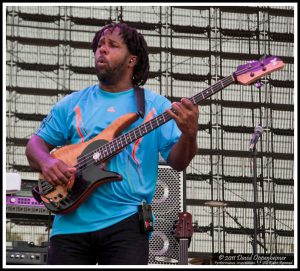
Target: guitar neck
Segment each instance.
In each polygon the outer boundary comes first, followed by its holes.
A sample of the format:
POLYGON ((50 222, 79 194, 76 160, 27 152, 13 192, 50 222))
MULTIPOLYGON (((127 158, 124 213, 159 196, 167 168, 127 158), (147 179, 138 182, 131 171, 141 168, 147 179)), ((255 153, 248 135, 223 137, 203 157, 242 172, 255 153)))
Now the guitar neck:
POLYGON ((188 251, 189 239, 187 238, 181 238, 183 239, 179 239, 179 257, 178 264, 181 265, 188 265, 188 251))
MULTIPOLYGON (((110 142, 102 146, 97 150, 101 154, 100 160, 104 161, 112 157, 120 151, 125 147, 131 143, 142 137, 155 129, 172 119, 166 111, 158 116, 126 133, 116 138, 110 142)), ((212 86, 195 95, 189 99, 194 105, 198 105, 202 101, 206 99, 224 88, 235 82, 234 74, 222 79, 212 86)), ((173 111, 172 107, 170 111, 173 111)))

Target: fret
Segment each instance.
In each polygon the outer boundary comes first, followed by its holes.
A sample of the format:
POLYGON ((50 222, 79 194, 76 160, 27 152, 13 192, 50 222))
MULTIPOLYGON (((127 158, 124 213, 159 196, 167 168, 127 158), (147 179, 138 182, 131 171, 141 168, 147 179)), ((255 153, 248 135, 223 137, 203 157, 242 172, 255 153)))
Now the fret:
MULTIPOLYGON (((128 138, 129 140, 128 136, 125 136, 123 135, 119 137, 119 142, 120 140, 119 148, 117 150, 121 149, 125 146, 128 145, 127 140, 128 138)), ((131 142, 130 140, 129 142, 131 142)))
POLYGON ((151 129, 153 129, 152 122, 150 121, 149 123, 151 127, 151 129))
POLYGON ((104 149, 104 154, 108 154, 108 150, 104 149))
POLYGON ((128 135, 129 135, 130 141, 131 142, 135 139, 131 137, 134 135, 133 134, 131 131, 128 135))
POLYGON ((118 137, 115 141, 115 144, 116 148, 119 148, 119 141, 118 137))
POLYGON ((160 125, 159 118, 155 118, 156 120, 157 127, 161 126, 160 125))
POLYGON ((200 101, 205 99, 204 93, 203 92, 199 93, 202 95, 202 99, 200 101))
POLYGON ((114 150, 118 148, 117 141, 115 141, 115 142, 107 147, 107 154, 110 154, 112 150, 114 150))
POLYGON ((125 136, 124 139, 125 137, 125 143, 127 146, 127 138, 129 138, 125 136))
POLYGON ((140 134, 139 137, 143 135, 144 130, 144 126, 141 126, 139 129, 140 134))
POLYGON ((135 134, 136 138, 135 139, 139 138, 141 134, 140 128, 139 127, 135 129, 135 134))
POLYGON ((139 129, 140 134, 139 137, 140 137, 144 134, 145 130, 144 128, 145 128, 143 124, 139 129))
POLYGON ((138 136, 140 137, 143 133, 142 127, 141 127, 139 128, 138 128, 137 132, 138 130, 138 136))
POLYGON ((194 95, 191 99, 194 105, 196 104, 195 97, 194 95))
POLYGON ((151 127, 153 130, 157 128, 159 125, 157 125, 157 118, 154 118, 156 119, 152 119, 155 121, 151 122, 151 124, 152 122, 151 127))
POLYGON ((116 143, 115 141, 114 143, 108 146, 107 147, 106 151, 108 155, 110 155, 112 151, 118 148, 117 144, 116 143))

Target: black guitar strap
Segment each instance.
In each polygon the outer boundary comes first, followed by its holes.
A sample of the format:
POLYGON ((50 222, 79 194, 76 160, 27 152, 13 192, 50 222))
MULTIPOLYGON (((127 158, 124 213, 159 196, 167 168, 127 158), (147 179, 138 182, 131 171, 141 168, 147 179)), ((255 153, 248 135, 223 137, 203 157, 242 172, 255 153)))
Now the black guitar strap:
POLYGON ((135 86, 134 88, 135 98, 137 106, 138 113, 141 118, 144 118, 145 112, 145 100, 144 89, 138 86, 135 86))

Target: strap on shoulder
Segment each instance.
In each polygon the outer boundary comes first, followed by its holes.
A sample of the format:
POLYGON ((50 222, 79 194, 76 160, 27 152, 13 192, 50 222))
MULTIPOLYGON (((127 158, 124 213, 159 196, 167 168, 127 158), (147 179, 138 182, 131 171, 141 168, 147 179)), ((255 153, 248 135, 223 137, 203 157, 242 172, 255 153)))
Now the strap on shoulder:
POLYGON ((134 88, 135 98, 137 106, 139 116, 142 118, 144 118, 145 112, 145 99, 144 88, 138 87, 140 86, 135 86, 134 88))

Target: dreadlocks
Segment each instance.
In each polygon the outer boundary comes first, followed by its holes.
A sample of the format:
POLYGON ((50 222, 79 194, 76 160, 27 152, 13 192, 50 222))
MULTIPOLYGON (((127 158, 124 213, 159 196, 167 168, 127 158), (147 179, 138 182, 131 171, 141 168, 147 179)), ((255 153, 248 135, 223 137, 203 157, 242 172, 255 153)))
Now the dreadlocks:
POLYGON ((133 77, 133 85, 136 86, 144 85, 148 79, 149 73, 149 67, 148 48, 147 44, 142 34, 138 33, 134 28, 130 27, 125 23, 112 23, 107 25, 96 33, 92 42, 91 46, 94 53, 96 52, 98 45, 99 40, 103 34, 105 30, 110 29, 112 32, 117 26, 120 30, 120 33, 128 48, 129 52, 137 57, 138 61, 134 68, 133 77))

